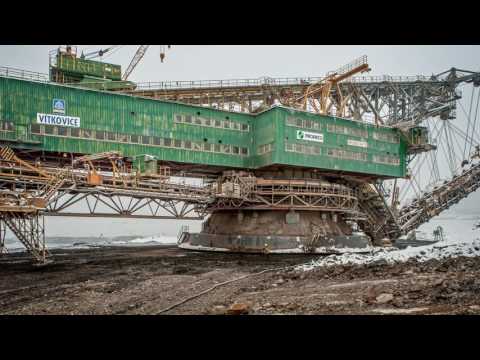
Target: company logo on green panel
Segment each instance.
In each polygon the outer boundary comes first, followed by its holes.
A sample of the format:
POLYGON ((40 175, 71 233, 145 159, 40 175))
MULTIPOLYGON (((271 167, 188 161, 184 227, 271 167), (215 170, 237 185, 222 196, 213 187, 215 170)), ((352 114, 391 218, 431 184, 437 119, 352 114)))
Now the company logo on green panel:
POLYGON ((61 114, 65 114, 65 100, 61 99, 53 99, 52 105, 53 109, 53 113, 57 114, 57 113, 61 114))
POLYGON ((308 132, 300 130, 297 130, 297 140, 302 140, 319 142, 323 143, 323 134, 319 133, 308 132))

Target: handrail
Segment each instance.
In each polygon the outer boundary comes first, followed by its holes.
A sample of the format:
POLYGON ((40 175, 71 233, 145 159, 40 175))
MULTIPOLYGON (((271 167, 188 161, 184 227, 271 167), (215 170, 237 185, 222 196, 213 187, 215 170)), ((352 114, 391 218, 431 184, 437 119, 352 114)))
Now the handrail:
POLYGON ((48 74, 47 74, 20 69, 0 66, 0 76, 3 76, 13 78, 32 80, 44 82, 50 82, 49 78, 48 74))
MULTIPOLYGON (((207 80, 195 80, 191 81, 187 80, 177 81, 147 82, 142 82, 136 83, 136 91, 155 90, 199 89, 206 88, 256 87, 261 86, 307 86, 323 79, 325 77, 281 77, 277 78, 267 77, 262 77, 254 79, 247 79, 207 80)), ((359 76, 353 77, 345 81, 345 83, 368 83, 391 82, 401 82, 432 81, 441 82, 422 75, 414 76, 393 76, 383 75, 381 76, 359 76)), ((51 83, 48 74, 15 68, 0 66, 0 76, 12 78, 23 79, 51 83)), ((74 83, 75 86, 81 86, 81 83, 74 83)))
MULTIPOLYGON (((256 79, 241 79, 219 80, 178 81, 150 82, 141 82, 137 83, 136 91, 155 90, 169 90, 192 89, 217 88, 246 87, 271 86, 307 86, 323 79, 325 77, 309 77, 287 78, 275 78, 264 77, 256 79)), ((362 76, 352 77, 344 83, 368 83, 391 82, 403 82, 410 83, 420 81, 432 81, 429 77, 423 76, 392 76, 385 75, 381 76, 362 76)))

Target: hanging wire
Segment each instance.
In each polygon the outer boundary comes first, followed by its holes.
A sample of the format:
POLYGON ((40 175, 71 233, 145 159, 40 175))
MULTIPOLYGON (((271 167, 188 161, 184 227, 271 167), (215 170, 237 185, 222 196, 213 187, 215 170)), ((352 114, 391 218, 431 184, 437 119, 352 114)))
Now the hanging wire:
MULTIPOLYGON (((470 103, 468 115, 467 120, 468 120, 467 124, 467 128, 466 131, 468 135, 470 127, 471 120, 471 116, 473 101, 475 89, 474 87, 472 90, 470 103)), ((465 143, 463 155, 463 159, 465 159, 465 155, 467 146, 467 143, 465 143)))
MULTIPOLYGON (((480 88, 477 92, 477 102, 475 110, 474 121, 474 123, 472 127, 472 132, 475 132, 477 124, 478 116, 477 118, 479 105, 480 97, 480 88)), ((467 154, 471 154, 472 150, 472 143, 470 143, 469 153, 467 154)))
POLYGON ((109 49, 114 49, 110 51, 104 56, 104 59, 110 57, 114 54, 119 50, 125 46, 126 45, 116 45, 112 47, 109 49))

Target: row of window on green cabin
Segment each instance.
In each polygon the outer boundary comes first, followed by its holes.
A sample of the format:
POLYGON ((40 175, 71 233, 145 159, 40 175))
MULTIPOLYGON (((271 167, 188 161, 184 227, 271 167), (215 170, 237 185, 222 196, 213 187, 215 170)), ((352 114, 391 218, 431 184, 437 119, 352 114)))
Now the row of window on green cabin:
MULTIPOLYGON (((328 148, 323 150, 326 156, 342 159, 361 161, 368 161, 368 154, 365 152, 358 152, 339 149, 332 148, 328 148)), ((285 142, 285 152, 292 152, 309 155, 322 155, 322 149, 320 146, 312 145, 308 145, 297 143, 293 143, 285 142)), ((373 155, 372 161, 375 163, 393 165, 400 165, 400 159, 398 156, 388 155, 373 155)))
MULTIPOLYGON (((368 138, 368 133, 367 129, 364 129, 336 124, 328 123, 326 127, 328 132, 344 135, 356 136, 357 137, 368 138)), ((286 120, 286 125, 288 126, 304 128, 314 130, 322 130, 322 124, 318 122, 311 120, 298 118, 288 117, 286 120)), ((373 138, 376 140, 392 143, 399 143, 400 139, 398 135, 389 133, 374 131, 373 134, 373 138)))
POLYGON ((31 124, 31 132, 36 135, 53 136, 72 138, 79 138, 89 140, 117 142, 135 144, 140 144, 148 146, 153 146, 173 148, 196 151, 203 151, 223 154, 247 156, 249 153, 248 148, 227 144, 213 144, 205 141, 201 142, 197 142, 184 140, 158 137, 154 136, 127 134, 114 132, 67 127, 35 124, 31 124))
POLYGON ((0 131, 14 131, 15 129, 15 124, 13 122, 1 121, 0 124, 0 131))
POLYGON ((257 153, 259 155, 261 155, 272 152, 273 150, 273 143, 267 143, 269 144, 265 144, 258 146, 257 153))
POLYGON ((249 125, 243 123, 227 120, 213 119, 204 117, 188 115, 175 114, 174 119, 174 123, 181 123, 201 126, 218 128, 230 130, 234 130, 248 132, 249 130, 249 125))
POLYGON ((400 165, 400 159, 397 157, 389 155, 374 155, 373 158, 373 162, 390 165, 400 165))
POLYGON ((292 152, 305 154, 310 155, 319 155, 321 154, 321 150, 320 146, 312 145, 308 145, 297 143, 292 143, 286 142, 285 145, 285 151, 288 152, 292 152))

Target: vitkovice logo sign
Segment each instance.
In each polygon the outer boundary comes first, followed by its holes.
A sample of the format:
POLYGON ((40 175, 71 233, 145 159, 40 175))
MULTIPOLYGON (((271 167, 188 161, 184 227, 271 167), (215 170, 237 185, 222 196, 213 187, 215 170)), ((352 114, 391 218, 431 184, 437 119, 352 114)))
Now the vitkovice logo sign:
POLYGON ((323 134, 319 133, 315 133, 303 131, 301 130, 297 130, 297 140, 303 140, 310 141, 319 142, 323 143, 323 134))
POLYGON ((50 114, 37 113, 37 123, 44 125, 53 125, 69 127, 80 127, 80 117, 76 117, 56 115, 50 114))
POLYGON ((53 105, 52 103, 53 113, 58 114, 65 114, 65 100, 61 99, 53 99, 53 105))

